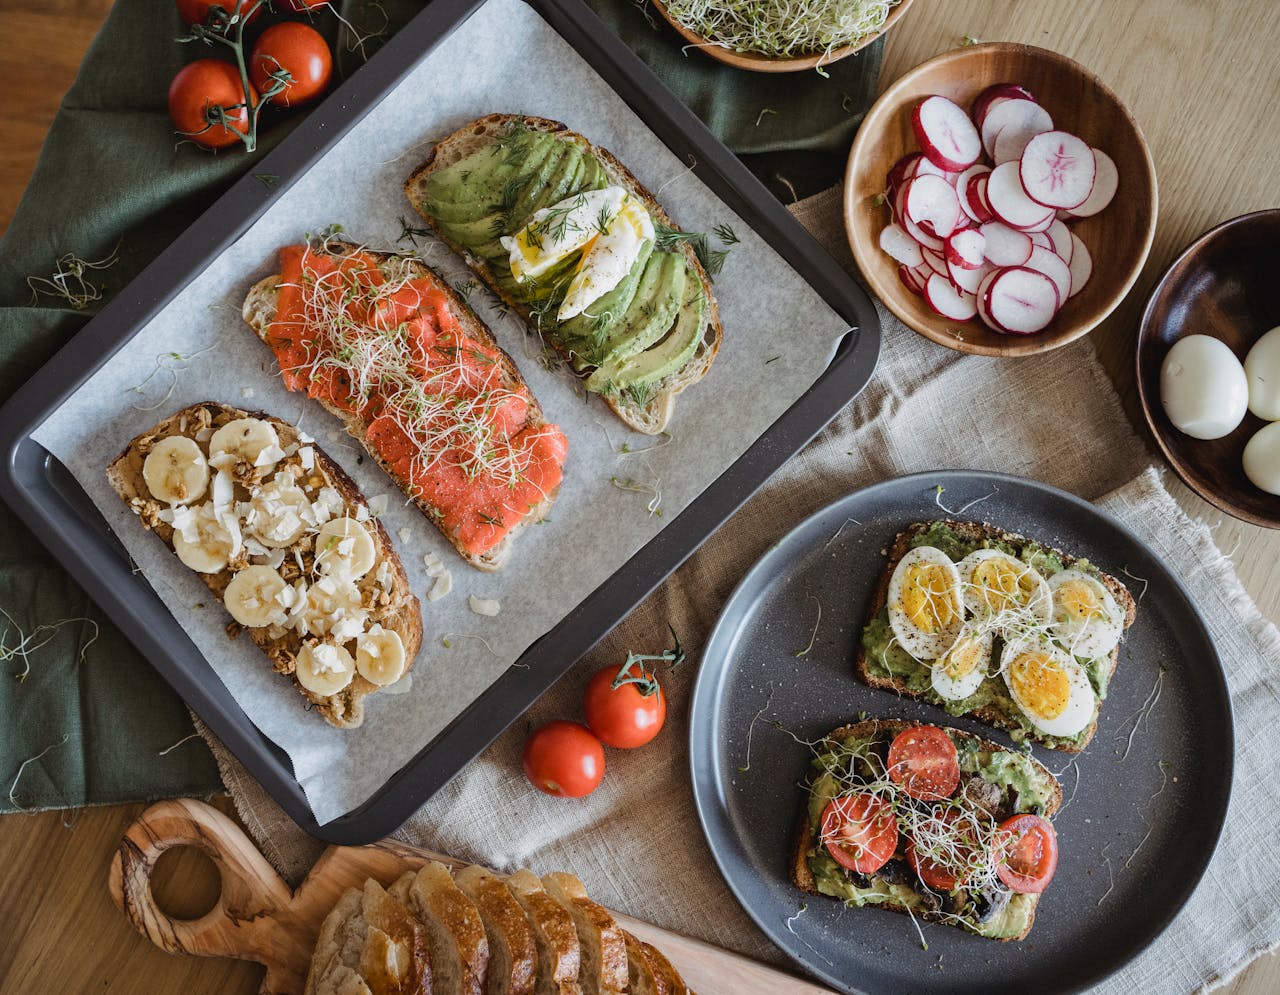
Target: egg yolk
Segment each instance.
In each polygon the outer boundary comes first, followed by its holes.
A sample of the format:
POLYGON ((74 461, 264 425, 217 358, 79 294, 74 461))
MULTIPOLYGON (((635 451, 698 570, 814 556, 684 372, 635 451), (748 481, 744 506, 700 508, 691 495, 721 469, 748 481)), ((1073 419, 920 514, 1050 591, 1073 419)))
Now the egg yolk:
POLYGON ((958 680, 972 673, 985 662, 981 640, 974 638, 966 638, 958 641, 948 652, 942 661, 942 667, 945 674, 953 680, 958 680))
POLYGON ((957 614, 950 573, 940 564, 922 563, 908 569, 902 591, 902 608, 910 622, 922 632, 933 633, 940 631, 951 625, 957 614))
POLYGON ((1056 592, 1057 613, 1071 620, 1083 622, 1092 619, 1105 617, 1105 613, 1096 592, 1084 582, 1072 580, 1059 585, 1056 592))
POLYGON ((1026 606, 1035 592, 1035 580, 1032 572, 1009 560, 994 557, 982 561, 975 569, 972 576, 972 583, 980 593, 983 601, 991 612, 997 613, 1008 608, 1026 606))
POLYGON ((1019 654, 1009 666, 1009 678, 1011 686, 1016 692, 1022 707, 1033 715, 1045 719, 1055 719, 1066 710, 1070 696, 1070 683, 1066 670, 1049 654, 1040 650, 1019 654))

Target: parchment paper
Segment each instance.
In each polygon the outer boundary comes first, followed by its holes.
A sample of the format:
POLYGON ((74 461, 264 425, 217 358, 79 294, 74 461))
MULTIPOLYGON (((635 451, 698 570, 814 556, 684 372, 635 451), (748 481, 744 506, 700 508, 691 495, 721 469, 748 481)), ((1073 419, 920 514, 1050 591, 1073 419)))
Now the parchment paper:
MULTIPOLYGON (((620 567, 757 439, 819 377, 848 327, 804 280, 685 168, 568 45, 529 7, 518 0, 490 0, 438 47, 362 121, 37 430, 34 438, 66 464, 105 516, 139 567, 255 725, 287 752, 319 824, 331 821, 361 804, 510 666, 528 646, 620 567), (516 318, 501 318, 478 292, 470 298, 570 443, 564 483, 548 522, 521 535, 507 568, 493 575, 467 567, 426 520, 317 404, 283 389, 272 356, 238 316, 251 283, 275 271, 277 250, 337 222, 354 241, 405 251, 400 218, 417 219, 400 189, 404 178, 423 158, 432 141, 475 117, 494 112, 518 112, 558 119, 617 154, 687 230, 706 231, 727 222, 741 238, 714 284, 726 332, 723 347, 707 379, 681 395, 667 441, 630 433, 597 399, 586 403, 570 375, 539 363, 540 345, 516 318), (229 641, 223 629, 228 617, 201 582, 138 523, 106 483, 104 469, 133 436, 185 405, 207 399, 260 410, 301 424, 371 498, 388 494, 386 525, 424 607, 424 641, 407 693, 367 698, 365 724, 358 730, 338 731, 304 709, 304 700, 245 637, 229 641), (450 567, 455 585, 448 598, 428 604, 424 554, 434 552, 450 567), (486 618, 469 611, 467 595, 500 599, 500 615, 486 618), (643 493, 619 489, 611 480, 632 481, 643 493)), ((419 238, 421 256, 458 285, 470 274, 444 247, 419 238)))

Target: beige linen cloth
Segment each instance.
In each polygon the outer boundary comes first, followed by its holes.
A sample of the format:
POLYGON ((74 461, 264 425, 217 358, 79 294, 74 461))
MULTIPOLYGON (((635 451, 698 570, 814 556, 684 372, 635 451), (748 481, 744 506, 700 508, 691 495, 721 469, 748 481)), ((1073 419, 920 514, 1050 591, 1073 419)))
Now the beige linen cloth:
MULTIPOLYGON (((1187 518, 1164 489, 1156 470, 1139 471, 1150 463, 1088 341, 1017 361, 965 356, 929 343, 880 310, 884 333, 880 366, 871 385, 603 643, 404 825, 396 838, 500 869, 569 869, 581 877, 594 897, 615 909, 763 960, 783 959, 736 904, 710 858, 692 803, 686 759, 688 693, 697 668, 696 651, 739 578, 780 535, 834 498, 873 482, 911 472, 945 468, 977 468, 1028 476, 1093 499, 1135 530, 1185 583, 1213 628, 1233 693, 1238 754, 1232 807, 1218 852, 1185 912, 1147 952, 1104 986, 1106 991, 1188 991, 1227 978, 1280 939, 1280 780, 1275 775, 1274 719, 1280 712, 1280 634, 1258 612, 1204 526, 1187 518), (670 704, 667 730, 641 751, 608 751, 608 774, 596 793, 579 802, 550 798, 530 788, 521 771, 521 746, 530 728, 556 718, 579 717, 581 689, 595 668, 622 660, 628 648, 648 651, 665 644, 670 621, 692 652, 689 664, 664 678, 670 704)), ((221 745, 208 736, 240 815, 269 860, 289 879, 300 879, 322 848, 293 824, 221 745)), ((795 204, 794 213, 847 267, 853 267, 843 235, 838 190, 795 204)))

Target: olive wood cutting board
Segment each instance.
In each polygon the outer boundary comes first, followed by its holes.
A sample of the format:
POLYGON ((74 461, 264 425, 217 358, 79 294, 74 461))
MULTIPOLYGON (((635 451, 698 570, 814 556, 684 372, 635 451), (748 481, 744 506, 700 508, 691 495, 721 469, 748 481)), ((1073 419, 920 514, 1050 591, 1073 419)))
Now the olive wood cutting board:
MULTIPOLYGON (((303 989, 315 941, 323 920, 345 889, 360 886, 370 876, 387 886, 404 872, 434 858, 456 869, 464 863, 425 850, 388 840, 367 846, 331 846, 325 851, 296 890, 291 890, 241 829, 229 817, 203 802, 185 799, 160 802, 147 809, 125 834, 111 862, 109 885, 113 899, 142 934, 168 952, 249 960, 266 966, 262 995, 298 995, 303 989), (192 921, 173 918, 157 907, 149 882, 159 856, 171 847, 194 846, 210 857, 220 873, 221 894, 208 913, 192 921)), ((737 995, 819 995, 829 990, 725 950, 619 914, 619 923, 666 954, 692 989, 706 995, 730 991, 737 995)), ((556 868, 535 868, 544 873, 556 868)))

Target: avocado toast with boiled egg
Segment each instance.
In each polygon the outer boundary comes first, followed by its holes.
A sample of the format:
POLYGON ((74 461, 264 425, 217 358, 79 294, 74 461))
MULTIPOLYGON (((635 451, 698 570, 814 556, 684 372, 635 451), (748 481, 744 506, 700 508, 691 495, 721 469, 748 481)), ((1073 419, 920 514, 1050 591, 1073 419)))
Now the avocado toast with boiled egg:
POLYGON ((868 685, 937 704, 953 716, 968 715, 1008 731, 1015 741, 1029 740, 1067 752, 1083 751, 1096 730, 1097 718, 1118 660, 1120 638, 1136 617, 1136 603, 1124 585, 1089 562, 1025 537, 984 523, 944 520, 913 524, 896 537, 870 608, 855 664, 858 677, 868 685))
POLYGON ((487 286, 547 340, 579 376, 588 391, 600 395, 632 429, 651 434, 662 432, 673 414, 675 395, 707 375, 724 335, 709 277, 690 242, 654 198, 615 157, 557 121, 497 113, 469 123, 438 142, 429 156, 407 179, 404 189, 415 209, 487 286))

